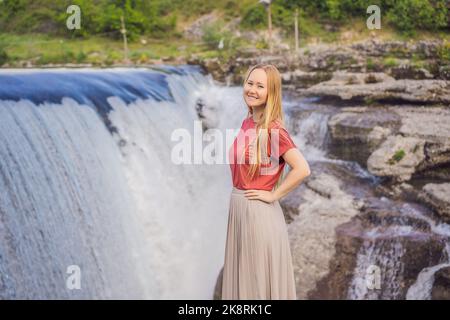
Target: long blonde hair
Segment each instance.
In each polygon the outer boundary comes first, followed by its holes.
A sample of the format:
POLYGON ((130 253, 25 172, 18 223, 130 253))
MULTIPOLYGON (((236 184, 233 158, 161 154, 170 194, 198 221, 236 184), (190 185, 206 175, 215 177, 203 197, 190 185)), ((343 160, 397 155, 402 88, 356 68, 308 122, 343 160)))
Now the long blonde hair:
MULTIPOLYGON (((243 85, 245 85, 252 71, 256 69, 262 69, 266 72, 267 78, 267 101, 261 118, 256 120, 255 127, 256 125, 256 155, 248 173, 251 179, 253 179, 262 162, 261 150, 263 145, 267 149, 267 145, 269 137, 268 135, 268 131, 272 122, 277 121, 284 128, 284 117, 282 107, 282 97, 281 78, 279 70, 274 65, 268 64, 257 64, 249 68, 244 78, 243 85)), ((253 116, 253 111, 251 107, 248 106, 248 116, 253 116)), ((282 179, 282 174, 276 186, 278 187, 282 179)))

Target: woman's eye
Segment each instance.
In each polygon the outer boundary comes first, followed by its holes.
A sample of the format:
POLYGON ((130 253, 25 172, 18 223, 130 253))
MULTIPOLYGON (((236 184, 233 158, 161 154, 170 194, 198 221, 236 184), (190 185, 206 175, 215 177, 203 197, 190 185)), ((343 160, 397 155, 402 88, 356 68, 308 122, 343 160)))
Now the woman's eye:
POLYGON ((257 86, 262 89, 263 88, 265 87, 262 86, 257 86))

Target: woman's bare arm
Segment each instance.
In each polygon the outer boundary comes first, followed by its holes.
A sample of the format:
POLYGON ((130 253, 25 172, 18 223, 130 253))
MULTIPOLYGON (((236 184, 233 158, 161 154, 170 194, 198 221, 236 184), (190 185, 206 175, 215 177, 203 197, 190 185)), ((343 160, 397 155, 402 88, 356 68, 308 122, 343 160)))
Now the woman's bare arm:
POLYGON ((286 195, 301 183, 301 181, 311 174, 309 165, 300 151, 296 148, 292 148, 287 151, 282 156, 285 161, 291 168, 291 169, 281 184, 273 193, 274 201, 278 200, 286 195))

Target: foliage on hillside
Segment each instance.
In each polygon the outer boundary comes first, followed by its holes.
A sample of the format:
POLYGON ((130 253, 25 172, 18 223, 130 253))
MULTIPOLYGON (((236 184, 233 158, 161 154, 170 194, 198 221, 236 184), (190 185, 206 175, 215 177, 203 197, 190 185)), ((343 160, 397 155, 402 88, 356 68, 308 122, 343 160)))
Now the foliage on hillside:
MULTIPOLYGON (((256 0, 223 0, 219 1, 199 0, 38 0, 1 0, 0 5, 0 28, 3 32, 26 33, 42 33, 65 36, 77 36, 104 35, 111 38, 120 38, 120 15, 125 17, 129 36, 133 39, 143 34, 156 38, 180 36, 177 26, 179 21, 193 19, 214 10, 220 11, 227 20, 236 17, 242 17, 241 28, 246 29, 254 29, 263 28, 267 23, 267 15, 263 6, 256 0), (73 4, 80 6, 82 13, 82 29, 69 33, 64 23, 68 16, 66 12, 67 7, 73 4)), ((399 30, 411 32, 417 29, 434 31, 448 27, 447 0, 274 0, 272 6, 273 22, 275 26, 285 30, 292 29, 294 9, 299 9, 301 17, 312 17, 319 22, 340 25, 345 24, 350 18, 367 16, 366 10, 369 5, 376 4, 380 6, 383 18, 391 26, 399 30)))

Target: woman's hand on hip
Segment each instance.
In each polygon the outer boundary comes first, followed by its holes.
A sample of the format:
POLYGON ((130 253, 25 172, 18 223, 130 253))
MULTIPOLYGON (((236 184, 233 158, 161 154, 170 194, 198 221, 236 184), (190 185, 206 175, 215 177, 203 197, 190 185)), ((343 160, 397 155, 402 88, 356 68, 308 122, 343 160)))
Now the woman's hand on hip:
POLYGON ((276 200, 272 192, 271 191, 261 190, 257 190, 251 189, 249 190, 245 190, 244 195, 250 200, 260 200, 265 202, 270 203, 274 202, 276 200))

